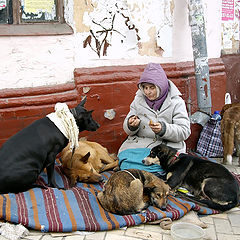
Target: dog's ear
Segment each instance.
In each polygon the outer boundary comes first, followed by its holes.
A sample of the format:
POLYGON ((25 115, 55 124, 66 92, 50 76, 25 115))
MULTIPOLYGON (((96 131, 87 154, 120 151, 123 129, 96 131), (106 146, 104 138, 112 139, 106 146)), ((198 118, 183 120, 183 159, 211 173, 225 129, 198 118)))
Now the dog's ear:
POLYGON ((170 160, 170 158, 176 155, 177 151, 175 148, 165 145, 162 145, 160 153, 161 153, 161 156, 158 155, 158 156, 160 160, 161 165, 163 166, 165 162, 166 164, 167 162, 166 160, 170 160), (164 161, 162 162, 161 160, 163 159, 167 159, 164 161))
POLYGON ((152 181, 150 182, 143 187, 145 188, 154 188, 156 186, 154 182, 155 181, 152 181))
POLYGON ((83 107, 86 102, 87 98, 85 95, 82 100, 79 104, 79 106, 82 106, 83 107))
POLYGON ((84 105, 86 102, 86 98, 87 100, 86 95, 79 104, 74 108, 70 109, 70 110, 73 115, 75 119, 78 118, 82 117, 81 116, 80 112, 81 113, 82 113, 86 112, 86 108, 85 110, 84 105))
POLYGON ((88 160, 90 156, 90 152, 89 152, 84 156, 83 156, 81 160, 83 163, 87 163, 88 160))
POLYGON ((151 182, 145 185, 143 190, 145 194, 152 192, 155 187, 156 187, 154 183, 155 182, 151 182))

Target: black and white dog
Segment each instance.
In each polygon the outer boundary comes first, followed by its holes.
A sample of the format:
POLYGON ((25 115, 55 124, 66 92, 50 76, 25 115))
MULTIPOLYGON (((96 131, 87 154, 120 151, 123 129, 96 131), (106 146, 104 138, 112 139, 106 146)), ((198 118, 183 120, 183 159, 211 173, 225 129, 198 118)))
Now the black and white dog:
POLYGON ((220 164, 194 156, 188 154, 180 153, 175 149, 162 144, 152 148, 150 154, 142 161, 146 165, 157 164, 162 166, 162 167, 171 177, 167 176, 167 183, 174 191, 179 187, 185 187, 194 197, 188 196, 189 199, 214 209, 224 211, 231 209, 239 204, 239 187, 238 183, 234 177, 225 167, 220 164))
MULTIPOLYGON (((3 145, 0 150, 0 193, 5 193, 14 192, 12 193, 22 192, 34 187, 41 187, 35 183, 39 175, 45 168, 47 169, 48 183, 50 187, 58 188, 58 187, 55 181, 54 170, 55 161, 56 157, 69 142, 69 138, 67 134, 68 130, 67 127, 69 123, 65 124, 65 131, 64 132, 60 131, 59 124, 54 123, 51 117, 52 113, 43 118, 38 120, 37 120, 8 139, 3 145)), ((92 119, 92 111, 88 111, 83 107, 86 101, 86 97, 75 108, 69 110, 67 106, 68 114, 72 117, 71 121, 77 130, 77 139, 79 131, 87 130, 88 131, 95 131, 99 128, 99 124, 92 119)), ((60 123, 62 120, 55 116, 58 120, 60 123)))

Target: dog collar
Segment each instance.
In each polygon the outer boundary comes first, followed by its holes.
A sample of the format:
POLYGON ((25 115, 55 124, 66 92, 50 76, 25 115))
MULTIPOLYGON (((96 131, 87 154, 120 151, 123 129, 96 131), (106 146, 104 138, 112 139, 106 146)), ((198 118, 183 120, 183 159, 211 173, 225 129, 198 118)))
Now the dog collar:
POLYGON ((180 152, 177 152, 171 160, 169 165, 171 165, 179 158, 180 152))
POLYGON ((125 169, 123 170, 121 170, 131 175, 134 179, 135 181, 137 179, 131 172, 125 169))

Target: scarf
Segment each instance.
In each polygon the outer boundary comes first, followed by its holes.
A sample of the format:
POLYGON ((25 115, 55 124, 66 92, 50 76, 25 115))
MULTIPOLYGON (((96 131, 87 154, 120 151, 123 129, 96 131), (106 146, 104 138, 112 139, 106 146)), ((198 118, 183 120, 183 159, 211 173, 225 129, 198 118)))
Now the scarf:
POLYGON ((79 130, 76 124, 74 117, 70 111, 68 107, 65 103, 57 103, 55 106, 55 112, 47 115, 47 116, 58 128, 64 135, 68 140, 69 138, 70 145, 70 149, 78 148, 79 145, 78 140, 79 130))

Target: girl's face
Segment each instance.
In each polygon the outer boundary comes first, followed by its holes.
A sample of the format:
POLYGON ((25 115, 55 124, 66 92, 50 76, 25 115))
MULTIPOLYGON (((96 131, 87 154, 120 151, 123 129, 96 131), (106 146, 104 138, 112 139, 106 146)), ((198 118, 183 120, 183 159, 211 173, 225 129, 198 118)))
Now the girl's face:
POLYGON ((145 96, 150 100, 154 100, 158 97, 157 94, 157 87, 153 84, 147 83, 143 83, 142 86, 145 96))

